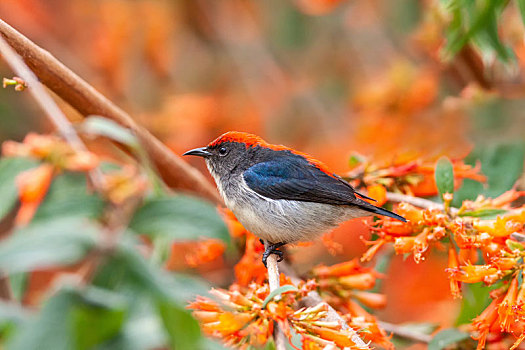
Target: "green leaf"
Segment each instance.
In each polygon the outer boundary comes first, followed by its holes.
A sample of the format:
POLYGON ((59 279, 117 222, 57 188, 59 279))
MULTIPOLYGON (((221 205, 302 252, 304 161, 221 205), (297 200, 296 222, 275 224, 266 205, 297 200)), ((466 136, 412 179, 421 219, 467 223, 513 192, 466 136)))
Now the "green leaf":
POLYGON ((104 208, 104 202, 97 194, 89 193, 87 187, 87 181, 85 175, 74 173, 65 173, 55 178, 44 200, 36 212, 33 222, 52 219, 68 217, 75 218, 89 218, 93 219, 97 218, 101 215, 104 208))
POLYGON ((87 134, 106 137, 117 142, 127 146, 134 150, 139 149, 139 144, 138 140, 130 130, 109 119, 99 116, 90 116, 80 125, 80 129, 87 134))
POLYGON ((20 328, 14 335, 7 347, 11 350, 46 349, 60 350, 81 349, 88 349, 115 335, 121 327, 126 306, 123 298, 109 291, 104 291, 90 287, 79 290, 67 286, 48 300, 39 314, 20 328))
POLYGON ((95 345, 100 344, 116 336, 123 324, 127 308, 125 299, 119 295, 108 291, 90 287, 78 296, 82 297, 82 303, 77 303, 70 309, 73 328, 74 341, 76 346, 75 349, 83 350, 92 349, 95 345))
POLYGON ((15 183, 15 179, 18 174, 35 166, 36 166, 37 162, 26 158, 2 158, 0 161, 0 219, 2 218, 12 210, 18 198, 18 191, 15 183))
POLYGON ((281 295, 281 294, 292 291, 298 291, 297 287, 296 287, 292 285, 283 285, 273 291, 267 296, 263 302, 262 307, 263 309, 266 308, 267 304, 274 299, 277 295, 281 295))
POLYGON ((435 172, 435 179, 436 185, 441 196, 446 193, 454 193, 454 180, 453 165, 447 157, 443 157, 438 160, 436 165, 435 172))
POLYGON ((487 208, 489 209, 480 209, 472 211, 468 211, 462 212, 459 216, 463 217, 467 216, 471 217, 488 218, 492 218, 505 213, 508 211, 504 209, 487 208))
POLYGON ((193 240, 203 237, 217 238, 229 243, 230 238, 228 231, 223 221, 218 214, 214 206, 202 200, 187 196, 179 195, 174 197, 156 198, 149 199, 135 214, 130 224, 130 228, 137 233, 154 236, 164 236, 176 241, 193 240))
POLYGON ((165 328, 168 333, 169 340, 171 348, 175 349, 190 350, 197 349, 201 339, 201 334, 198 322, 192 317, 190 312, 183 307, 176 304, 160 301, 157 304, 158 309, 165 328))
POLYGON ((486 287, 481 281, 480 283, 464 284, 462 286, 462 293, 463 297, 461 301, 461 308, 458 317, 456 321, 456 325, 466 324, 471 322, 473 318, 479 315, 489 304, 491 300, 489 296, 491 288, 486 287))
POLYGON ((9 280, 10 284, 13 294, 14 299, 20 301, 21 301, 25 293, 27 287, 28 281, 28 273, 15 273, 17 274, 12 274, 9 276, 9 280))
POLYGON ((17 230, 9 237, 0 243, 0 267, 9 274, 60 265, 66 265, 74 263, 82 259, 96 244, 96 228, 83 220, 64 219, 55 221, 36 223, 22 229, 17 230))
POLYGON ((470 337, 469 333, 463 332, 458 330, 454 328, 448 328, 450 329, 445 329, 437 333, 428 344, 428 350, 440 350, 450 345, 461 341, 469 338, 470 337))

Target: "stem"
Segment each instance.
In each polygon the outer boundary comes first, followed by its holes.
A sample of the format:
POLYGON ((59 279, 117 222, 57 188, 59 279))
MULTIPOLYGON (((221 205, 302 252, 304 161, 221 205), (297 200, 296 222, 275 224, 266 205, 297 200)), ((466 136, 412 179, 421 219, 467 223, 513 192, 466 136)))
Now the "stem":
POLYGON ((378 325, 383 329, 388 332, 392 333, 397 336, 417 342, 422 343, 429 343, 433 336, 426 334, 417 332, 410 330, 405 327, 389 323, 388 322, 378 321, 378 325))
MULTIPOLYGON (((432 201, 425 199, 402 194, 399 193, 387 192, 387 197, 389 201, 394 202, 405 202, 421 208, 431 209, 432 208, 444 210, 444 206, 440 203, 436 203, 432 201)), ((450 207, 450 212, 453 214, 457 213, 458 209, 450 207)))
MULTIPOLYGON (((268 280, 269 284, 270 292, 271 292, 279 288, 280 284, 280 279, 277 258, 276 254, 271 254, 267 259, 268 280)), ((276 348, 278 350, 286 350, 286 338, 283 332, 277 324, 276 325, 274 331, 274 336, 276 348)), ((264 241, 265 250, 269 245, 269 241, 264 241)))

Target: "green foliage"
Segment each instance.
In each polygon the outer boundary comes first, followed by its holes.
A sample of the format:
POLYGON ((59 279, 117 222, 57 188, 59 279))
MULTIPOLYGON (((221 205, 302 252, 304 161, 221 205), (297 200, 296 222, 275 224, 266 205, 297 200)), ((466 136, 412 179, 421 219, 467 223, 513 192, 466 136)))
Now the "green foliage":
POLYGON ((137 211, 130 224, 130 229, 138 233, 149 235, 153 237, 160 236, 168 237, 174 241, 193 240, 203 236, 217 238, 227 242, 229 241, 229 236, 228 231, 224 223, 218 214, 214 206, 205 201, 192 197, 179 195, 172 197, 152 198, 147 200, 141 208, 137 211))
POLYGON ((453 166, 449 159, 445 157, 441 157, 438 161, 436 165, 435 172, 435 180, 440 196, 443 196, 443 194, 448 193, 452 194, 454 191, 454 179, 453 166))
POLYGON ((464 283, 462 286, 462 293, 463 297, 462 299, 460 312, 456 321, 456 325, 466 324, 471 322, 473 318, 479 315, 489 304, 491 300, 489 296, 490 290, 493 288, 489 288, 481 282, 470 284, 464 283))
POLYGON ((280 295, 287 292, 294 291, 298 291, 297 287, 296 287, 292 285, 283 285, 273 291, 267 296, 263 302, 262 307, 263 309, 266 308, 267 304, 271 301, 278 295, 280 295))
POLYGON ((441 350, 451 345, 470 338, 469 333, 463 332, 453 328, 448 328, 450 329, 445 329, 437 333, 428 344, 428 350, 441 350))
POLYGON ((1 158, 0 163, 0 219, 2 218, 13 209, 18 197, 18 191, 15 182, 15 177, 21 172, 29 169, 33 167, 37 164, 36 162, 26 158, 1 158))
POLYGON ((481 51, 484 56, 496 56, 504 62, 509 62, 514 59, 513 51, 502 43, 498 33, 498 20, 508 1, 498 0, 481 0, 477 1, 465 0, 445 0, 441 2, 446 10, 453 16, 446 32, 447 41, 443 51, 443 55, 445 59, 449 59, 455 55, 467 44, 473 44, 481 51))
POLYGON ((96 244, 96 228, 87 222, 77 219, 57 219, 52 221, 36 223, 25 228, 16 230, 12 235, 0 244, 0 265, 3 271, 10 273, 23 272, 59 265, 67 265, 80 261, 96 244))
POLYGON ((466 199, 475 199, 480 193, 488 197, 496 197, 508 190, 512 188, 521 175, 523 170, 523 164, 525 156, 525 144, 519 143, 504 143, 488 145, 479 145, 467 158, 465 162, 474 165, 478 160, 481 164, 482 173, 487 177, 487 186, 473 180, 465 179, 462 187, 455 193, 454 197, 453 206, 459 206, 466 199))

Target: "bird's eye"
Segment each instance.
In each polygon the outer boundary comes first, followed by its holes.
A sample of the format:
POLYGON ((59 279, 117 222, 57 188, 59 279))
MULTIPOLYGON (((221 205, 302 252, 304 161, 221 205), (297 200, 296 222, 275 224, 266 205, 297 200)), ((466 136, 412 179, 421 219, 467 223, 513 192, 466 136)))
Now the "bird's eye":
POLYGON ((228 153, 228 149, 227 148, 223 146, 224 147, 220 147, 218 151, 218 153, 220 156, 224 156, 228 153))

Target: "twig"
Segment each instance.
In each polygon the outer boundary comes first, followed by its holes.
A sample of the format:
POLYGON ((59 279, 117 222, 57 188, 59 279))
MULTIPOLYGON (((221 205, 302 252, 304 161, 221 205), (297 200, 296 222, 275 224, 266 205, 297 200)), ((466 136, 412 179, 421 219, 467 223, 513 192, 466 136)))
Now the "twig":
POLYGON ((41 81, 45 85, 84 116, 93 115, 101 115, 129 128, 136 134, 164 180, 169 186, 195 193, 216 203, 222 203, 214 186, 196 169, 185 162, 179 157, 171 152, 165 145, 148 131, 136 123, 131 116, 118 107, 64 65, 48 52, 38 46, 6 23, 0 19, 0 35, 4 37, 7 42, 24 60, 29 67, 41 81))
MULTIPOLYGON (((387 192, 387 200, 394 202, 405 202, 421 208, 429 209, 433 208, 438 209, 444 209, 443 205, 439 203, 436 203, 426 199, 411 196, 392 192, 387 192)), ((455 208, 450 208, 451 213, 455 213, 459 210, 455 208)))
MULTIPOLYGON (((364 349, 370 349, 368 345, 361 339, 356 331, 348 325, 344 319, 337 312, 337 311, 324 301, 316 291, 310 291, 307 295, 303 300, 304 304, 308 307, 312 307, 316 306, 320 304, 324 304, 327 306, 328 312, 324 320, 331 322, 336 322, 345 330, 352 334, 351 337, 352 342, 356 345, 357 348, 364 349)), ((293 283, 297 284, 302 281, 297 275, 291 266, 285 262, 281 262, 281 268, 286 275, 291 279, 293 283)))
POLYGON ((402 326, 393 324, 387 322, 381 321, 377 321, 378 325, 383 329, 388 332, 392 333, 397 336, 417 342, 422 343, 429 343, 433 337, 430 335, 413 331, 402 326))
MULTIPOLYGON (((269 284, 270 292, 271 292, 279 288, 280 284, 280 279, 277 258, 276 254, 271 254, 267 259, 268 280, 269 284)), ((283 332, 280 327, 276 325, 274 332, 275 345, 277 350, 286 350, 286 338, 283 332)), ((266 250, 269 245, 268 241, 263 242, 266 250)))

